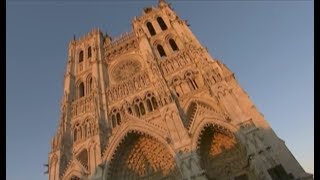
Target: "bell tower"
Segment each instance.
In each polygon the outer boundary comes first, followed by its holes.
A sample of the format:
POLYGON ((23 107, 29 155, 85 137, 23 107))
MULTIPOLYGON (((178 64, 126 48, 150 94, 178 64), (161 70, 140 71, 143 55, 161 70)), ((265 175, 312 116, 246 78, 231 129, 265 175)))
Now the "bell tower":
POLYGON ((103 62, 104 56, 103 44, 109 40, 107 36, 106 39, 98 29, 93 29, 91 32, 77 40, 71 40, 69 44, 69 49, 66 72, 64 78, 64 91, 61 103, 61 118, 57 133, 54 137, 51 144, 52 149, 49 156, 49 180, 59 180, 62 176, 66 176, 71 172, 66 171, 70 166, 76 173, 73 178, 86 176, 92 173, 97 165, 101 162, 101 148, 106 146, 106 139, 108 127, 107 121, 106 96, 105 92, 107 80, 106 66, 103 62))

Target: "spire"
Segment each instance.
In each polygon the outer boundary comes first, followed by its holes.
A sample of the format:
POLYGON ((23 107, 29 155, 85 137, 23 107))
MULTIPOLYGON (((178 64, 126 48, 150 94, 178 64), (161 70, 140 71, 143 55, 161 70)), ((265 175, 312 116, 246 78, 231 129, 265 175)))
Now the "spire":
POLYGON ((170 5, 164 0, 158 0, 158 6, 160 7, 164 7, 170 5))

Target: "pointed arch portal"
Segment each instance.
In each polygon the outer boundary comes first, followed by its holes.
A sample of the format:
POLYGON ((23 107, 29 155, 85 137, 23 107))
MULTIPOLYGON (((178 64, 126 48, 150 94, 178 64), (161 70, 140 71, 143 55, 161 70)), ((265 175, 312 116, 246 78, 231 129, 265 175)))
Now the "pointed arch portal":
POLYGON ((180 174, 177 169, 174 157, 164 145, 160 142, 154 138, 145 134, 134 132, 129 132, 118 146, 117 150, 115 151, 111 160, 109 172, 108 176, 111 179, 117 180, 118 179, 181 179, 180 174))
POLYGON ((223 180, 232 177, 236 179, 240 176, 244 179, 243 180, 255 179, 250 171, 247 166, 247 161, 245 148, 238 142, 235 136, 232 132, 225 128, 219 125, 212 124, 208 124, 203 127, 201 132, 198 138, 198 144, 197 151, 200 158, 200 165, 205 171, 208 179, 219 179, 223 180))

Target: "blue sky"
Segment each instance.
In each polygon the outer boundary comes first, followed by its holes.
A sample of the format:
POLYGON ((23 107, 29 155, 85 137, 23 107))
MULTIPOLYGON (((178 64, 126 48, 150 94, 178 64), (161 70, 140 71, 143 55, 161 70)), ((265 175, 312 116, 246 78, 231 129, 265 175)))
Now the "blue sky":
MULTIPOLYGON (((210 54, 225 63, 234 73, 241 86, 246 90, 258 109, 262 112, 269 123, 278 136, 285 141, 287 146, 306 171, 313 173, 314 169, 314 25, 314 2, 306 0, 295 1, 180 1, 168 1, 181 18, 188 20, 191 29, 202 44, 208 48, 210 54)), ((103 31, 114 37, 131 30, 131 21, 134 16, 139 16, 144 7, 158 4, 156 0, 151 1, 105 1, 95 0, 88 3, 83 0, 77 1, 48 0, 40 1, 7 0, 6 25, 6 94, 6 132, 6 179, 15 180, 25 179, 36 180, 42 180, 47 178, 43 164, 47 162, 50 148, 50 141, 57 129, 64 71, 65 67, 69 40, 74 36, 78 37, 88 32, 94 27, 98 27, 103 31)))

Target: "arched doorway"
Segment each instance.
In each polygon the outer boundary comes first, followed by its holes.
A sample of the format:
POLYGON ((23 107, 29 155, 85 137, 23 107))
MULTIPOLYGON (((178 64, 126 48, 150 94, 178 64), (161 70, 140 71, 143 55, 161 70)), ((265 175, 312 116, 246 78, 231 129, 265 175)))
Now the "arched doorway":
POLYGON ((249 169, 246 154, 245 148, 240 144, 233 133, 227 129, 221 126, 212 124, 206 124, 202 129, 201 133, 198 138, 198 143, 197 152, 200 158, 200 165, 205 171, 207 178, 211 180, 225 180, 229 179, 240 180, 245 180, 254 179, 251 174, 249 169))
POLYGON ((133 132, 129 132, 125 137, 114 153, 113 157, 110 163, 109 174, 108 173, 109 178, 114 180, 119 179, 160 179, 181 179, 179 171, 177 169, 174 157, 165 146, 160 142, 154 138, 145 134, 133 132))

